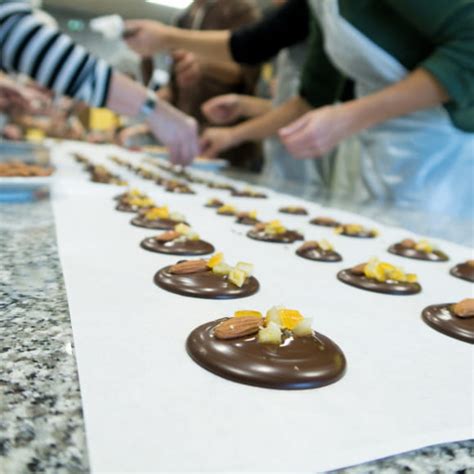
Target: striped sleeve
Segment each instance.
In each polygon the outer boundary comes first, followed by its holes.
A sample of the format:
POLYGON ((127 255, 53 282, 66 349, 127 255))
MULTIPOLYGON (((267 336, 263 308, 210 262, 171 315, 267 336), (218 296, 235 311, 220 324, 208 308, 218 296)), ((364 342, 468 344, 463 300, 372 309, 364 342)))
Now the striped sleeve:
POLYGON ((91 55, 81 46, 74 43, 71 38, 55 29, 45 25, 35 17, 30 8, 21 3, 0 4, 0 68, 7 72, 16 72, 26 74, 43 86, 61 95, 66 95, 78 100, 84 101, 95 107, 101 107, 106 104, 112 71, 110 66, 106 62, 91 55))

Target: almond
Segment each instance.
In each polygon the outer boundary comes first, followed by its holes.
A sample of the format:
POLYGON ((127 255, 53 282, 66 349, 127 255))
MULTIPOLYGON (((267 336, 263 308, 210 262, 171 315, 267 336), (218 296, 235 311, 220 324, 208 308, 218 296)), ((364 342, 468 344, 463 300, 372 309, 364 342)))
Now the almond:
POLYGON ((467 298, 455 304, 451 308, 455 315, 462 318, 469 318, 474 317, 474 298, 467 298))
POLYGON ((267 224, 265 223, 259 223, 254 226, 254 230, 259 231, 265 230, 267 224))
POLYGON ((351 273, 355 275, 365 275, 365 271, 366 263, 362 263, 360 264, 355 266, 350 269, 351 273))
POLYGON ((324 217, 319 217, 315 219, 317 221, 322 223, 326 223, 331 224, 329 223, 333 223, 337 222, 332 218, 330 217, 326 217, 322 216, 324 217))
POLYGON ((466 262, 468 266, 473 267, 474 267, 474 260, 469 260, 466 262))
POLYGON ((305 250, 319 249, 320 247, 319 243, 316 241, 307 241, 300 246, 298 250, 302 251, 305 250))
POLYGON ((400 242, 400 244, 403 248, 407 248, 408 249, 413 248, 416 246, 416 242, 412 239, 404 239, 404 240, 400 242))
POLYGON ((209 270, 206 260, 201 259, 199 260, 190 260, 184 261, 174 265, 169 268, 169 272, 173 274, 189 274, 201 272, 209 270))
POLYGON ((215 336, 219 339, 232 339, 251 335, 257 333, 260 327, 263 323, 263 318, 256 316, 248 316, 244 317, 233 317, 228 319, 217 325, 214 329, 215 336))
POLYGON ((155 237, 156 240, 165 242, 167 241, 171 241, 177 239, 180 235, 180 233, 172 230, 173 231, 168 231, 161 234, 155 237))

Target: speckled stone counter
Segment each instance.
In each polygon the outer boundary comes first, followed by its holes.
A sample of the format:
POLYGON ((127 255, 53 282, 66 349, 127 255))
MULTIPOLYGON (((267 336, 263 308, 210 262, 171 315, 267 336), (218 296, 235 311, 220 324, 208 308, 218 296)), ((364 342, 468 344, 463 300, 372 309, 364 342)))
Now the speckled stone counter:
MULTIPOLYGON (((47 472, 61 473, 88 472, 89 468, 79 386, 67 300, 56 244, 53 214, 48 200, 31 204, 0 204, 0 473, 47 472)), ((337 471, 346 474, 378 473, 389 474, 412 472, 429 473, 474 473, 474 441, 432 447, 337 471)))
POLYGON ((0 204, 0 473, 46 472, 63 473, 89 471, 80 394, 66 294, 57 249, 52 211, 48 200, 31 204, 0 204))

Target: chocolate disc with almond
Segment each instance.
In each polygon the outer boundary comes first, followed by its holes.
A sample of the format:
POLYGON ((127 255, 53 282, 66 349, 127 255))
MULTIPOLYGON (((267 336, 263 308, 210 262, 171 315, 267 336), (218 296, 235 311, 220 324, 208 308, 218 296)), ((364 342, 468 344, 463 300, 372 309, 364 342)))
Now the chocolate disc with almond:
POLYGON ((151 220, 147 219, 143 216, 140 215, 133 218, 130 222, 134 226, 146 228, 150 229, 165 230, 172 230, 179 223, 188 224, 184 221, 177 221, 170 218, 159 218, 151 220))
POLYGON ((335 228, 335 233, 349 237, 358 238, 375 238, 378 234, 377 230, 371 229, 367 229, 361 225, 355 224, 343 224, 335 228))
POLYGON ((279 209, 280 214, 281 213, 295 215, 304 215, 302 216, 308 215, 308 211, 303 207, 295 206, 287 206, 279 209))
POLYGON ((310 220, 310 224, 327 227, 339 227, 341 224, 337 221, 330 217, 317 217, 310 220))
POLYGON ((263 193, 251 190, 235 190, 231 191, 231 195, 235 197, 246 197, 251 198, 266 199, 267 195, 263 193))
POLYGON ((380 262, 376 259, 372 259, 370 262, 361 264, 351 268, 340 271, 337 275, 337 278, 344 283, 364 290, 369 291, 394 295, 412 295, 421 292, 421 286, 416 280, 416 276, 411 274, 405 274, 398 268, 384 262, 380 262))
POLYGON ((474 260, 469 260, 465 262, 458 264, 451 269, 450 272, 451 275, 458 278, 463 279, 470 282, 474 282, 474 260))
POLYGON ((186 342, 186 349, 191 358, 203 368, 217 375, 235 382, 267 388, 291 390, 317 388, 337 382, 345 373, 346 361, 342 350, 329 338, 309 328, 305 333, 299 336, 289 330, 272 323, 273 327, 265 328, 265 323, 262 317, 254 316, 225 318, 203 324, 192 331, 186 342), (277 332, 277 341, 264 334, 268 330, 277 332))
POLYGON ((305 236, 294 230, 288 230, 278 221, 274 221, 267 223, 260 223, 254 226, 247 234, 248 237, 256 240, 274 243, 292 243, 299 240, 303 240, 305 236))
POLYGON ((388 248, 388 252, 400 256, 408 258, 428 261, 437 262, 443 262, 449 260, 449 257, 443 252, 435 247, 427 241, 421 241, 417 242, 411 239, 404 239, 403 241, 393 244, 388 248))
POLYGON ((256 216, 256 214, 252 212, 238 212, 236 216, 236 223, 243 225, 250 226, 254 226, 260 222, 256 216))
POLYGON ((328 262, 338 262, 342 260, 342 256, 332 248, 332 246, 326 242, 307 241, 296 250, 296 254, 301 257, 307 259, 315 261, 328 262))
POLYGON ((451 303, 434 305, 429 306, 424 309, 422 313, 422 318, 425 323, 435 330, 453 338, 469 343, 474 344, 474 299, 467 299, 455 304, 451 303))
POLYGON ((216 208, 216 209, 221 207, 225 204, 221 200, 214 198, 212 199, 211 199, 206 202, 205 207, 210 208, 216 208))
POLYGON ((154 277, 154 283, 165 290, 185 296, 213 299, 228 299, 241 298, 253 295, 259 290, 259 283, 257 279, 250 275, 251 271, 247 269, 251 264, 238 263, 236 267, 231 267, 222 261, 222 254, 216 254, 208 260, 189 260, 181 261, 174 265, 168 266, 158 271, 154 277))
POLYGON ((189 256, 207 255, 213 253, 215 250, 213 245, 200 239, 192 240, 186 240, 180 239, 180 236, 174 231, 169 231, 164 234, 171 234, 176 235, 174 239, 170 238, 170 239, 159 238, 160 236, 145 238, 139 245, 146 250, 159 253, 172 255, 189 256))

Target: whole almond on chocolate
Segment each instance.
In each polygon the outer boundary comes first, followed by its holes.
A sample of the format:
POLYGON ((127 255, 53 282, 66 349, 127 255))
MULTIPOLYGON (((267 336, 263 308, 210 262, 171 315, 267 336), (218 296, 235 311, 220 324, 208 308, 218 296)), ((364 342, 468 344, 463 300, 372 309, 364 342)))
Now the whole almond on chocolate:
POLYGON ((405 239, 400 242, 400 244, 401 246, 408 249, 413 248, 415 248, 416 244, 416 242, 412 239, 405 239))
POLYGON ((474 299, 472 298, 467 298, 457 303, 452 306, 452 310, 456 316, 463 318, 469 318, 474 317, 474 299))
POLYGON ((169 268, 169 272, 173 274, 189 274, 201 272, 209 270, 206 260, 201 259, 199 260, 190 260, 184 261, 174 265, 169 268))
POLYGON ((298 250, 302 251, 306 250, 319 249, 320 247, 319 243, 316 241, 309 241, 305 242, 300 246, 298 250))
POLYGON ((474 267, 474 260, 469 260, 466 262, 468 266, 473 267, 474 267))
POLYGON ((355 275, 364 275, 365 273, 365 271, 366 263, 362 263, 358 265, 351 268, 351 273, 353 273, 355 275))
POLYGON ((176 239, 180 236, 179 232, 178 232, 171 230, 158 235, 154 238, 158 241, 164 241, 162 242, 171 241, 176 239))
POLYGON ((217 325, 214 329, 214 335, 219 339, 232 339, 252 335, 258 332, 259 328, 263 322, 263 318, 256 316, 247 316, 243 317, 233 317, 226 320, 217 325))

